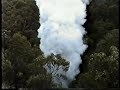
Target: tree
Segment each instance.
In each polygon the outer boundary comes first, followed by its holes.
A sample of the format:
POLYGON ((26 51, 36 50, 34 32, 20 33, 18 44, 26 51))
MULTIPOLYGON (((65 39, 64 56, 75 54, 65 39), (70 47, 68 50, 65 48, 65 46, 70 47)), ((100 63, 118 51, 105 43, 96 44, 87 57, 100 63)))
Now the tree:
MULTIPOLYGON (((21 87, 21 85, 24 85, 24 81, 22 81, 22 75, 26 74, 26 79, 27 77, 27 62, 28 64, 33 61, 32 60, 34 57, 30 54, 32 54, 31 51, 31 46, 29 42, 27 41, 26 37, 20 35, 20 33, 17 33, 13 35, 13 38, 11 38, 10 42, 9 46, 10 45, 8 50, 7 51, 7 52, 9 63, 10 61, 13 68, 14 74, 14 83, 16 86, 14 87, 21 87)), ((7 80, 7 77, 6 78, 7 80)))
POLYGON ((2 80, 3 84, 2 82, 2 88, 5 88, 3 89, 8 88, 13 88, 14 84, 13 86, 14 80, 14 72, 13 67, 10 61, 11 60, 8 60, 7 56, 8 57, 5 51, 3 51, 2 54, 2 80))
POLYGON ((51 75, 50 77, 48 73, 47 75, 41 74, 39 74, 35 76, 31 76, 28 80, 27 82, 28 86, 28 87, 33 88, 53 88, 51 87, 55 86, 52 81, 51 79, 51 75))
POLYGON ((118 4, 118 0, 101 0, 103 1, 99 0, 92 0, 92 1, 88 9, 88 10, 90 14, 89 13, 89 18, 88 18, 90 22, 91 23, 87 23, 87 30, 89 37, 90 38, 92 39, 94 43, 92 43, 93 48, 95 47, 96 43, 98 43, 101 38, 107 33, 112 30, 115 29, 119 28, 119 24, 118 26, 119 21, 118 21, 119 19, 118 6, 119 8, 118 4))
POLYGON ((90 88, 109 87, 119 87, 118 85, 118 57, 119 35, 118 36, 119 32, 118 26, 119 27, 118 23, 119 23, 118 5, 118 0, 92 0, 92 1, 89 7, 88 8, 89 15, 88 18, 88 23, 86 23, 86 29, 88 33, 86 39, 88 46, 87 52, 84 54, 83 59, 84 63, 83 64, 83 73, 79 74, 76 81, 74 81, 72 87, 86 88, 90 88), (116 75, 112 74, 114 73, 117 73, 116 75))
POLYGON ((40 26, 39 21, 39 10, 36 4, 36 1, 34 0, 2 0, 2 27, 3 31, 4 29, 10 32, 10 34, 11 38, 13 34, 17 32, 21 32, 21 34, 25 35, 27 38, 32 44, 33 46, 36 42, 38 44, 39 42, 37 38, 37 30, 39 27, 40 26), (34 39, 31 39, 32 38, 34 39))
MULTIPOLYGON (((12 86, 16 88, 21 87, 39 87, 43 88, 48 87, 48 88, 52 87, 56 87, 56 84, 53 83, 52 78, 52 73, 50 73, 48 74, 43 66, 46 64, 51 63, 54 65, 57 65, 59 69, 59 65, 64 65, 62 66, 68 65, 59 55, 55 58, 56 57, 52 55, 47 58, 44 58, 43 54, 39 51, 41 50, 38 51, 38 49, 32 48, 31 45, 25 36, 24 36, 19 33, 15 33, 11 39, 10 40, 9 48, 6 53, 7 53, 8 62, 10 62, 6 65, 10 65, 8 66, 12 68, 9 69, 4 69, 8 67, 7 66, 3 65, 3 71, 4 73, 8 73, 7 70, 15 71, 12 73, 8 74, 12 76, 14 78, 10 78, 11 82, 12 80, 12 84, 7 84, 10 86, 12 86)), ((9 77, 8 77, 4 75, 3 74, 3 78, 5 78, 6 82, 9 82, 9 77)), ((3 81, 4 83, 4 80, 3 81)))
MULTIPOLYGON (((54 56, 53 54, 45 58, 42 52, 40 51, 39 46, 39 40, 37 37, 37 30, 40 26, 39 21, 39 10, 36 4, 35 0, 2 0, 2 42, 3 47, 2 54, 2 82, 3 88, 26 88, 24 87, 32 88, 46 88, 61 87, 61 86, 54 83, 53 80, 53 75, 56 75, 57 70, 61 68, 61 65, 65 71, 69 68, 68 67, 69 63, 64 60, 64 59, 59 56, 61 55, 54 56), (51 70, 52 71, 48 74, 47 70, 42 66, 47 65, 51 70)), ((118 0, 92 0, 91 4, 88 9, 90 13, 89 17, 89 21, 86 26, 87 26, 87 32, 88 32, 86 40, 89 46, 87 53, 83 56, 83 60, 85 61, 83 65, 84 69, 83 73, 80 74, 77 79, 73 84, 72 87, 86 88, 97 87, 118 87, 118 73, 118 59, 118 36, 119 31, 118 26, 119 28, 118 21, 118 0)), ((65 77, 61 75, 60 77, 65 77)))
POLYGON ((101 40, 97 43, 95 52, 99 52, 102 51, 106 53, 108 52, 110 46, 116 46, 118 49, 119 43, 118 45, 119 39, 119 30, 118 29, 114 29, 110 31, 105 35, 104 36, 101 40))
POLYGON ((66 61, 59 56, 60 55, 54 56, 53 54, 49 56, 46 58, 45 59, 43 54, 41 55, 40 55, 32 62, 34 63, 29 64, 29 69, 31 77, 27 80, 27 83, 28 87, 39 87, 43 88, 41 87, 46 88, 54 88, 59 87, 57 88, 61 87, 61 85, 57 83, 54 82, 53 79, 55 76, 59 76, 59 78, 61 77, 65 78, 65 76, 63 75, 58 75, 57 72, 58 70, 62 68, 62 69, 66 71, 68 68, 68 62, 64 62, 66 61), (44 67, 47 66, 47 68, 44 67), (38 78, 39 76, 39 80, 38 78), (38 84, 35 84, 36 83, 38 84))
POLYGON ((45 58, 41 55, 39 56, 35 59, 34 59, 32 63, 28 65, 30 77, 26 80, 27 86, 27 87, 32 88, 52 88, 54 85, 55 87, 55 85, 52 80, 52 75, 47 73, 45 69, 44 67, 43 69, 43 66, 46 62, 45 58))
POLYGON ((119 68, 118 64, 119 56, 118 48, 114 46, 111 46, 109 49, 109 55, 105 55, 107 54, 102 52, 96 53, 94 53, 90 55, 90 58, 88 62, 88 68, 87 72, 81 74, 78 79, 79 82, 75 83, 75 87, 90 88, 101 88, 110 87, 108 88, 113 87, 111 88, 116 87, 120 86, 119 85, 118 76, 119 78, 118 71, 118 66, 119 68))

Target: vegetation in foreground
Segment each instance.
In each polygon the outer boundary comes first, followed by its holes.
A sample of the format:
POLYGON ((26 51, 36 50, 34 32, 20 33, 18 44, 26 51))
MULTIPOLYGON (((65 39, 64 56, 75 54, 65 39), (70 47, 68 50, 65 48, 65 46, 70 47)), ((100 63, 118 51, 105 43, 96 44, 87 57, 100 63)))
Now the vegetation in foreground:
MULTIPOLYGON (((66 65, 63 59, 58 56, 58 61, 63 61, 61 62, 56 62, 53 57, 55 56, 53 56, 47 57, 49 58, 44 58, 42 53, 39 48, 39 40, 37 37, 37 30, 40 26, 39 19, 39 11, 37 6, 35 0, 2 0, 2 84, 3 88, 26 88, 24 87, 31 88, 46 88, 61 87, 59 86, 54 84, 52 80, 52 76, 51 74, 47 74, 46 70, 42 67, 45 63, 52 62, 54 62, 59 65, 62 64, 66 65)), ((119 20, 118 13, 118 0, 92 0, 91 4, 88 8, 89 15, 88 20, 86 24, 86 29, 88 33, 86 37, 85 36, 86 41, 89 46, 88 50, 87 50, 83 60, 83 68, 82 72, 77 78, 75 81, 73 81, 70 87, 77 88, 100 88, 102 87, 115 88, 119 87, 118 74, 118 69, 119 51, 118 47, 119 43, 119 34, 118 36, 119 31, 118 26, 119 28, 118 22, 119 24, 118 18, 119 20)))

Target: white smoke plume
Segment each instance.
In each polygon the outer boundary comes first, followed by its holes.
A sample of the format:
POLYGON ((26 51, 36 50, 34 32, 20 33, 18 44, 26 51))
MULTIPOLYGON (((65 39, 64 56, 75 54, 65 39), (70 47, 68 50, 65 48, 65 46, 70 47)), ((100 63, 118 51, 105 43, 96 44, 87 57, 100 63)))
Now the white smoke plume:
MULTIPOLYGON (((65 74, 69 81, 70 82, 75 79, 75 77, 79 72, 80 74, 79 66, 82 62, 80 55, 82 55, 88 46, 87 45, 83 43, 83 37, 86 33, 85 29, 82 25, 85 23, 86 19, 86 7, 89 3, 89 0, 36 0, 36 2, 39 8, 40 14, 40 21, 41 25, 39 29, 38 30, 38 38, 40 38, 40 48, 46 57, 52 54, 52 53, 55 55, 60 54, 62 58, 69 62, 69 66, 68 70, 65 74)), ((64 83, 68 82, 67 80, 66 82, 62 80, 61 82, 64 83)), ((64 87, 68 87, 66 86, 64 85, 64 87)), ((66 85, 68 85, 67 83, 66 85)))

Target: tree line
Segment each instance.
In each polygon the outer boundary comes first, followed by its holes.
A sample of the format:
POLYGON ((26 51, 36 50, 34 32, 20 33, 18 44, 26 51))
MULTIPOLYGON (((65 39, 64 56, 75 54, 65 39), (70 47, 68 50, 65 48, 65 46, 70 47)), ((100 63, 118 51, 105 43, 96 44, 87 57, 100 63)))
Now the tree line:
MULTIPOLYGON (((2 87, 5 88, 43 88, 62 87, 59 85, 57 85, 53 83, 52 78, 52 74, 48 74, 44 68, 43 67, 44 64, 48 63, 53 62, 58 65, 62 64, 63 65, 67 65, 67 64, 58 54, 57 59, 57 63, 54 57, 54 55, 49 56, 48 58, 44 58, 43 54, 40 50, 39 47, 40 41, 37 37, 37 31, 40 26, 39 19, 39 10, 36 4, 36 0, 2 0, 2 87)), ((119 42, 119 31, 119 27, 118 22, 119 24, 118 7, 118 0, 92 0, 91 4, 89 5, 88 10, 89 14, 87 23, 85 24, 86 30, 88 33, 85 37, 85 42, 90 46, 83 57, 83 63, 82 67, 83 67, 82 73, 78 75, 76 80, 71 83, 70 87, 77 88, 91 88, 110 87, 114 88, 119 87, 119 85, 118 76, 119 76, 118 72, 119 48, 118 50, 119 42)))

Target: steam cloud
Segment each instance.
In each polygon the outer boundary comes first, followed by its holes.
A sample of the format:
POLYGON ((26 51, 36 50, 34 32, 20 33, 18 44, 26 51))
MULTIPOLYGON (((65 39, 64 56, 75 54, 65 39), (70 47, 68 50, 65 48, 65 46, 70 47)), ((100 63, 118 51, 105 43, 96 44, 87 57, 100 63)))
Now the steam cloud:
MULTIPOLYGON (((79 72, 80 74, 79 67, 79 66, 82 62, 80 55, 82 55, 88 46, 87 45, 83 43, 83 38, 84 34, 86 34, 85 28, 82 25, 85 23, 86 19, 85 20, 86 14, 86 7, 89 3, 89 0, 36 0, 36 2, 39 8, 40 12, 40 20, 41 26, 38 30, 38 38, 41 38, 40 43, 41 41, 40 48, 46 57, 52 54, 52 53, 55 55, 60 54, 62 58, 69 62, 69 66, 68 70, 65 74, 68 79, 68 81, 64 81, 63 79, 59 80, 62 82, 63 87, 67 87, 70 82, 75 79, 75 77, 79 72)), ((46 68, 48 71, 47 67, 46 68)), ((59 70, 58 72, 60 73, 59 70)))

